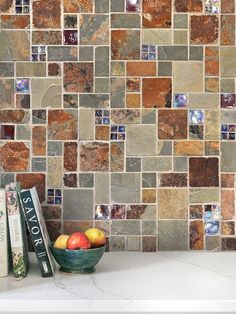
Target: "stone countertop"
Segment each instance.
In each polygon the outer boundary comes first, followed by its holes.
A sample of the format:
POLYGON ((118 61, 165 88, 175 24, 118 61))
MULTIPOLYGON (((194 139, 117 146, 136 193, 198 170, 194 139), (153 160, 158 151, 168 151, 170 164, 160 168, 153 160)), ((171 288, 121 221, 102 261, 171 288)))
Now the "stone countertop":
POLYGON ((137 252, 128 252, 106 253, 98 265, 96 273, 84 275, 67 275, 60 273, 57 269, 55 277, 42 279, 34 255, 30 256, 32 262, 30 271, 27 277, 20 281, 16 281, 11 275, 0 279, 0 313, 15 313, 19 312, 30 313, 49 313, 53 312, 60 313, 122 313, 127 312, 138 313, 187 313, 191 312, 236 313, 236 253, 232 252, 176 252, 141 253, 137 252))

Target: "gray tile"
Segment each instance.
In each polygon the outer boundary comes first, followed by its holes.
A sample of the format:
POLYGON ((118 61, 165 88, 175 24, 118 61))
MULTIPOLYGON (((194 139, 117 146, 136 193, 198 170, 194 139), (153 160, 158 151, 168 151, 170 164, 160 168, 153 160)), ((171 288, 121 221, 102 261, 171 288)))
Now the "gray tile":
POLYGON ((148 109, 143 109, 142 112, 142 124, 156 124, 156 109, 152 110, 148 109))
POLYGON ((236 46, 232 46, 234 47, 221 47, 220 52, 220 61, 221 59, 220 68, 220 75, 223 77, 235 77, 236 75, 236 64, 235 60, 236 56, 236 46))
POLYGON ((149 172, 156 171, 171 171, 172 169, 172 158, 170 157, 164 156, 166 157, 143 157, 142 162, 142 170, 145 171, 149 172))
POLYGON ((173 165, 174 171, 178 172, 181 171, 187 171, 188 167, 188 161, 187 157, 174 157, 173 160, 173 165))
POLYGON ((94 109, 82 108, 80 108, 79 115, 79 139, 82 140, 93 140, 94 138, 94 130, 95 118, 94 109))
POLYGON ((172 63, 170 62, 159 62, 158 65, 158 75, 161 76, 172 76, 172 63))
POLYGON ((1 62, 0 65, 0 77, 14 77, 14 63, 12 62, 1 62))
POLYGON ((170 141, 158 141, 157 144, 157 151, 158 155, 172 155, 172 142, 170 141))
POLYGON ((80 46, 79 49, 79 60, 82 61, 93 61, 93 46, 80 46))
POLYGON ((125 76, 125 62, 121 61, 112 61, 111 64, 111 75, 114 76, 125 76))
POLYGON ((38 109, 40 110, 33 110, 32 117, 32 123, 35 124, 46 124, 47 111, 43 109, 38 109))
POLYGON ((80 94, 79 97, 79 101, 80 107, 95 108, 104 108, 108 107, 109 101, 109 95, 107 94, 80 94))
POLYGON ((48 156, 62 156, 62 142, 58 141, 48 141, 48 156))
POLYGON ((188 60, 188 47, 186 46, 159 46, 158 49, 158 59, 161 60, 188 60))
POLYGON ((105 77, 109 76, 109 48, 108 46, 104 46, 102 47, 96 47, 95 52, 95 76, 101 77, 105 77))
POLYGON ((146 188, 150 188, 155 187, 157 186, 156 175, 156 173, 142 173, 142 187, 146 188))
POLYGON ((126 86, 125 79, 123 78, 111 78, 111 107, 114 108, 124 108, 125 106, 125 90, 126 86))
POLYGON ((5 185, 10 184, 10 183, 15 181, 14 177, 15 177, 13 173, 3 173, 5 174, 1 174, 0 177, 0 184, 1 188, 5 188, 5 185))
POLYGON ((48 61, 77 61, 77 48, 73 47, 59 46, 49 46, 47 52, 48 50, 48 61))
POLYGON ((80 31, 79 36, 79 40, 81 45, 108 45, 109 43, 109 15, 107 14, 83 14, 83 17, 80 24, 79 31, 80 31))
POLYGON ((140 201, 140 174, 128 173, 112 173, 111 176, 111 201, 115 203, 139 203, 140 201))
POLYGON ((64 94, 63 97, 63 107, 66 108, 78 108, 78 95, 76 94, 64 94))
POLYGON ((217 236, 210 236, 205 238, 205 249, 208 250, 212 250, 217 251, 215 250, 220 250, 220 238, 217 236))
POLYGON ((159 220, 158 223, 158 248, 160 251, 179 250, 187 250, 188 248, 188 224, 187 220, 159 220))
POLYGON ((123 236, 111 236, 109 239, 109 250, 112 251, 118 252, 119 251, 125 251, 125 237, 123 236))
POLYGON ((138 158, 132 157, 130 158, 126 158, 126 172, 140 172, 141 170, 141 158, 138 158))
POLYGON ((127 236, 126 246, 126 250, 129 251, 140 251, 140 247, 142 246, 140 244, 141 240, 140 242, 141 237, 139 236, 127 236))
POLYGON ((32 170, 33 172, 37 172, 46 171, 46 158, 32 158, 32 170))
POLYGON ((95 81, 95 92, 98 93, 109 93, 110 89, 110 79, 108 78, 96 78, 95 81))
POLYGON ((27 126, 23 125, 17 125, 16 128, 16 139, 19 140, 30 140, 31 138, 31 130, 30 126, 26 125, 27 126))
POLYGON ((146 221, 142 221, 142 235, 156 235, 157 231, 156 233, 156 220, 144 220, 146 221))
POLYGON ((188 27, 188 14, 174 14, 174 28, 177 29, 187 29, 188 27))
POLYGON ((79 183, 81 188, 90 188, 94 187, 94 174, 90 173, 80 173, 79 176, 79 183))
POLYGON ((63 193, 63 206, 64 204, 63 219, 66 220, 92 220, 93 218, 93 210, 94 206, 93 201, 93 190, 83 189, 73 189, 69 190, 64 190, 63 193))
POLYGON ((123 0, 111 0, 111 12, 123 12, 125 8, 125 1, 123 0))
POLYGON ((95 176, 95 203, 98 204, 105 204, 109 203, 110 195, 110 184, 109 173, 96 173, 95 176))
POLYGON ((189 55, 189 60, 193 60, 202 61, 203 59, 203 47, 201 46, 190 46, 189 55))
POLYGON ((95 0, 95 12, 98 13, 105 13, 109 12, 109 0, 95 0))
POLYGON ((112 14, 111 17, 111 28, 140 28, 140 14, 131 14, 127 13, 129 14, 112 14))
POLYGON ((236 172, 236 157, 235 159, 236 153, 236 143, 234 142, 221 142, 221 171, 224 172, 236 172))
POLYGON ((138 220, 113 220, 111 226, 111 234, 114 235, 139 235, 140 233, 140 221, 138 220))
POLYGON ((224 93, 235 93, 235 84, 234 79, 221 79, 221 92, 224 93))

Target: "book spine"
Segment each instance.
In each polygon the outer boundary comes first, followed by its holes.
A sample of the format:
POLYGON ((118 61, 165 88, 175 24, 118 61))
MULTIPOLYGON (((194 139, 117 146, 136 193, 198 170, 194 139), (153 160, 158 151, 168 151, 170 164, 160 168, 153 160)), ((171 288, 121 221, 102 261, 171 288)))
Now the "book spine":
POLYGON ((39 222, 37 213, 32 197, 30 190, 26 190, 19 193, 22 206, 28 227, 30 235, 34 248, 38 262, 42 277, 49 277, 54 275, 54 272, 51 266, 48 254, 42 233, 41 227, 39 222))
POLYGON ((24 228, 20 211, 20 207, 18 199, 17 189, 17 185, 11 184, 13 185, 6 186, 6 199, 8 218, 9 229, 11 249, 13 266, 13 271, 14 275, 17 279, 21 279, 27 275, 29 265, 28 258, 28 253, 26 250, 25 244, 24 233, 23 228, 24 228))
POLYGON ((7 220, 6 201, 5 189, 0 189, 0 277, 2 277, 7 276, 9 271, 8 252, 8 235, 7 220))

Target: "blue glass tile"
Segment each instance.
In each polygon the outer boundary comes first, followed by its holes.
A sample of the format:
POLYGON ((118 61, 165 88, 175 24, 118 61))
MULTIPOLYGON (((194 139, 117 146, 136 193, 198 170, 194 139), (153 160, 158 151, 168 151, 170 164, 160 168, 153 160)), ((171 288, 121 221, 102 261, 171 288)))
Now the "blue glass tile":
POLYGON ((15 3, 16 6, 21 6, 22 4, 22 0, 16 0, 15 3))
POLYGON ((221 125, 221 131, 226 132, 228 131, 228 125, 221 125))
POLYGON ((118 132, 125 132, 125 126, 120 126, 122 125, 118 126, 118 132))
POLYGON ((62 200, 60 196, 56 196, 55 199, 55 204, 61 204, 62 200))
POLYGON ((117 133, 111 133, 111 140, 117 140, 117 133))
POLYGON ((174 107, 177 108, 182 108, 187 107, 187 95, 183 94, 175 94, 174 97, 174 107))
POLYGON ((16 92, 23 93, 29 93, 29 79, 16 79, 16 92))
POLYGON ((219 221, 209 221, 205 222, 205 234, 208 235, 213 235, 218 234, 219 230, 219 221))
POLYGON ((148 52, 148 45, 142 45, 142 52, 148 52))
POLYGON ((95 113, 96 118, 97 117, 101 117, 102 115, 102 110, 96 110, 95 113))
POLYGON ((54 189, 48 189, 48 196, 54 196, 54 189))
POLYGON ((227 137, 228 133, 224 132, 221 133, 221 138, 223 139, 227 139, 228 135, 227 137))
POLYGON ((110 119, 105 117, 104 119, 103 117, 103 124, 108 125, 110 124, 110 119))
POLYGON ((32 46, 31 50, 33 54, 38 54, 38 47, 36 46, 32 46))
POLYGON ((152 45, 149 45, 149 52, 156 52, 156 46, 152 45))
POLYGON ((32 61, 38 61, 38 54, 32 54, 31 57, 32 61))
POLYGON ((61 195, 61 190, 60 189, 56 189, 55 192, 55 196, 61 196, 62 194, 61 195))
POLYGON ((95 124, 102 124, 102 117, 96 117, 95 122, 95 124))
POLYGON ((15 8, 16 12, 17 13, 22 13, 22 7, 17 7, 15 8))
POLYGON ((156 54, 154 53, 149 53, 149 60, 156 60, 156 54))
POLYGON ((148 60, 148 53, 142 53, 142 60, 148 60))
POLYGON ((111 132, 117 132, 117 126, 116 125, 112 125, 111 128, 111 132))
POLYGON ((103 115, 105 117, 109 117, 110 116, 110 112, 108 110, 104 110, 103 115))
POLYGON ((203 111, 199 110, 190 110, 189 113, 189 122, 193 124, 197 124, 205 122, 204 121, 204 116, 203 111))

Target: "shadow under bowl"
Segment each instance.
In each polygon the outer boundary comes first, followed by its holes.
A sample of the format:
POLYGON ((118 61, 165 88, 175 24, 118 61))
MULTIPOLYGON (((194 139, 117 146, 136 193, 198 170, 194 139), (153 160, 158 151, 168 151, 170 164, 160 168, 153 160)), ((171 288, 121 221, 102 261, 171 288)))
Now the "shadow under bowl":
POLYGON ((105 251, 106 245, 101 246, 101 247, 84 250, 81 249, 77 250, 60 249, 53 247, 53 243, 50 247, 52 254, 56 261, 60 265, 59 271, 67 273, 76 274, 84 274, 91 273, 95 272, 95 267, 101 258, 105 251))

